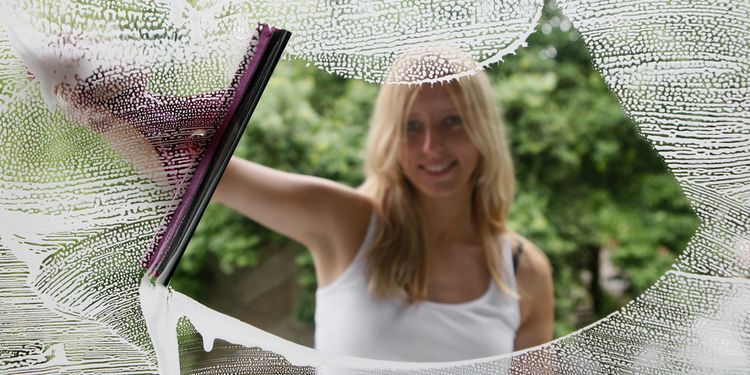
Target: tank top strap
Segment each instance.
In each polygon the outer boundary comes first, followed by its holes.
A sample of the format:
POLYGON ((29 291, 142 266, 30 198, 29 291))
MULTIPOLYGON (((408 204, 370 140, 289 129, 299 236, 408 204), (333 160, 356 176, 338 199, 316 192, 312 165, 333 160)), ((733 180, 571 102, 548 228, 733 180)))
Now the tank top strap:
POLYGON ((497 267, 501 272, 504 281, 510 289, 516 291, 516 283, 514 263, 512 248, 510 238, 506 233, 501 236, 502 249, 501 254, 501 259, 499 259, 497 267))
POLYGON ((366 232, 362 242, 356 253, 354 259, 353 257, 352 263, 356 262, 361 262, 368 250, 373 241, 375 236, 377 232, 377 227, 379 223, 379 219, 374 209, 370 216, 370 218, 366 232))
MULTIPOLYGON (((490 284, 493 291, 488 301, 494 311, 503 312, 498 315, 503 321, 505 326, 509 327, 514 333, 520 325, 520 313, 518 300, 510 294, 504 292, 498 288, 494 282, 490 284)), ((513 263, 512 244, 510 238, 506 233, 501 236, 502 250, 496 266, 501 275, 501 278, 510 291, 516 293, 518 292, 516 279, 513 267, 513 263)))

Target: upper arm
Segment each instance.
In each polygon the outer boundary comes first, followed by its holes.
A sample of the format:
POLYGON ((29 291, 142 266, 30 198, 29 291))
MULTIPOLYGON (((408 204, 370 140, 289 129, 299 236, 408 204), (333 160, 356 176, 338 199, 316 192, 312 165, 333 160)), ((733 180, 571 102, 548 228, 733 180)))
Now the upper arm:
POLYGON ((516 276, 518 293, 520 298, 519 303, 521 315, 521 322, 516 334, 514 345, 516 351, 545 343, 552 339, 552 334, 554 314, 554 295, 552 277, 552 269, 549 261, 545 254, 531 242, 517 235, 516 241, 520 241, 523 247, 523 252, 520 257, 516 276))
POLYGON ((321 178, 285 172, 269 168, 233 156, 214 194, 213 199, 234 209, 253 220, 308 247, 312 253, 317 268, 328 268, 335 263, 341 263, 348 260, 349 252, 353 252, 352 243, 358 243, 364 235, 371 211, 370 200, 352 188, 321 178))

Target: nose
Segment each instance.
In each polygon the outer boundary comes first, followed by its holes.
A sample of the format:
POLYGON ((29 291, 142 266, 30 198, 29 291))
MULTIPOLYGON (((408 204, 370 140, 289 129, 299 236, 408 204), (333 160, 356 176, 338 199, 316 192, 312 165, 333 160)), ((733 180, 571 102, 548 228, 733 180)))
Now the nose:
POLYGON ((421 147, 423 152, 428 154, 433 153, 440 151, 444 148, 445 144, 445 140, 442 134, 438 131, 429 126, 425 132, 423 142, 421 147))

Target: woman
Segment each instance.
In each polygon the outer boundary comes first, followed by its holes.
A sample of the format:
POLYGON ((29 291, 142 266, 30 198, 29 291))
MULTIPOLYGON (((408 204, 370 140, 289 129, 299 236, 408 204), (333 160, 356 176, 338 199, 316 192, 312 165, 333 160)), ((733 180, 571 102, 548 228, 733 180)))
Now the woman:
POLYGON ((233 157, 213 198, 260 223, 305 245, 312 254, 318 282, 316 310, 316 347, 322 350, 375 359, 417 361, 450 361, 496 355, 544 343, 552 338, 553 297, 550 265, 544 254, 526 239, 506 229, 506 217, 513 193, 513 174, 510 156, 487 77, 482 72, 442 85, 384 85, 378 95, 368 139, 366 157, 366 181, 357 191, 325 179, 282 172, 233 157))

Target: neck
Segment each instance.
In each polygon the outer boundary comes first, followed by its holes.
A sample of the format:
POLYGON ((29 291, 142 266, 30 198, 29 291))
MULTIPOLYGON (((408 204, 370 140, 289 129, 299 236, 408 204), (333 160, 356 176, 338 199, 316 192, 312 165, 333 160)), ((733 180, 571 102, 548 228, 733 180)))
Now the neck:
POLYGON ((443 243, 470 242, 476 239, 476 229, 471 200, 471 193, 467 192, 456 197, 437 198, 418 196, 418 203, 422 216, 425 238, 428 243, 443 243))

